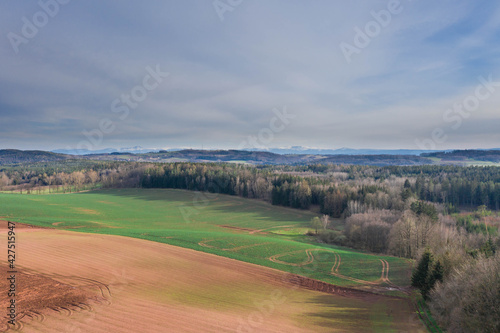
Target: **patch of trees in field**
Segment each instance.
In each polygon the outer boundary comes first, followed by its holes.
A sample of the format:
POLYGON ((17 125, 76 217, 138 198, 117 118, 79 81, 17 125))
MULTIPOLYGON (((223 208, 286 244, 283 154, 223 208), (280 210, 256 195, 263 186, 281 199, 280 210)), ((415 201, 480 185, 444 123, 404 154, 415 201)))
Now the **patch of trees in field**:
POLYGON ((16 166, 5 166, 0 169, 0 190, 7 191, 13 191, 21 193, 39 193, 44 192, 53 193, 58 193, 75 192, 103 187, 113 187, 118 186, 125 187, 132 186, 137 186, 141 174, 148 165, 137 163, 105 162, 85 160, 64 160, 66 161, 42 162, 31 164, 24 164, 16 166))

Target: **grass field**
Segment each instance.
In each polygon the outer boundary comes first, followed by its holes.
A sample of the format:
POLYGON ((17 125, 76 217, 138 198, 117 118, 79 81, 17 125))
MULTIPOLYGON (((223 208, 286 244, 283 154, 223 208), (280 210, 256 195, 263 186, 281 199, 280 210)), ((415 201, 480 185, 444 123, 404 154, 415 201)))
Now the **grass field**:
POLYGON ((73 231, 127 236, 189 248, 285 271, 313 278, 341 286, 364 288, 375 285, 390 293, 394 293, 394 286, 407 286, 409 282, 409 262, 400 258, 372 255, 341 247, 319 244, 303 233, 308 230, 308 222, 314 215, 309 212, 274 206, 260 201, 222 195, 215 195, 179 190, 157 189, 118 189, 69 194, 38 195, 0 194, 0 215, 13 221, 73 231), (387 265, 386 279, 382 279, 385 261, 387 265))

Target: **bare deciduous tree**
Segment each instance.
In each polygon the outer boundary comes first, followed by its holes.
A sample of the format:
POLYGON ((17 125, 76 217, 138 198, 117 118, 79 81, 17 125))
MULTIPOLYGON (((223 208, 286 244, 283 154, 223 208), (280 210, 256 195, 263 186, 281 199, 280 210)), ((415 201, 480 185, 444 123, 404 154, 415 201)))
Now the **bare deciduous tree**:
POLYGON ((452 332, 462 333, 477 332, 500 332, 500 252, 493 257, 487 259, 481 258, 477 260, 469 259, 454 271, 449 278, 442 283, 438 283, 431 295, 430 306, 435 317, 441 326, 452 332))
POLYGON ((326 230, 329 224, 330 220, 329 221, 329 216, 325 214, 323 215, 322 215, 321 219, 321 223, 323 227, 324 230, 326 230))

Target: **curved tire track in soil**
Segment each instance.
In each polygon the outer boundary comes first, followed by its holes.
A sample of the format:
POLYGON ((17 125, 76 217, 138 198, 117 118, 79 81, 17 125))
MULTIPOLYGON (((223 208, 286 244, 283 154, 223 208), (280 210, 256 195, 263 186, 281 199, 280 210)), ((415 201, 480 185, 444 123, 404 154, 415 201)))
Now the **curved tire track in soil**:
POLYGON ((369 281, 363 280, 348 276, 338 273, 339 268, 341 263, 341 258, 340 254, 336 253, 337 252, 331 251, 335 253, 335 259, 334 264, 331 269, 330 274, 337 277, 357 283, 364 285, 373 286, 377 286, 381 284, 382 282, 386 282, 385 277, 386 277, 388 273, 389 265, 385 260, 383 261, 379 259, 382 263, 383 267, 382 268, 382 278, 377 281, 369 281), (386 266, 386 262, 387 264, 387 269, 386 266))
POLYGON ((341 257, 338 253, 334 252, 333 251, 335 258, 334 264, 331 269, 331 273, 337 273, 341 263, 341 257))
POLYGON ((270 242, 267 242, 263 243, 255 244, 240 246, 228 249, 223 249, 221 250, 228 251, 236 251, 240 250, 254 247, 264 245, 271 244, 270 242))
POLYGON ((369 286, 379 286, 382 282, 386 282, 391 284, 387 277, 389 268, 389 265, 387 261, 383 261, 379 259, 382 263, 383 266, 382 271, 382 276, 384 277, 376 281, 369 281, 363 280, 348 276, 338 273, 341 262, 341 256, 337 252, 333 250, 329 250, 307 249, 305 251, 307 255, 308 259, 305 261, 299 264, 282 261, 277 258, 279 258, 288 255, 299 253, 305 250, 296 251, 274 255, 268 258, 269 260, 273 262, 290 266, 301 267, 310 264, 314 262, 314 256, 312 252, 328 252, 334 254, 334 263, 330 271, 331 275, 353 282, 369 286))
POLYGON ((61 314, 69 317, 70 316, 73 314, 73 311, 66 307, 54 307, 50 309, 54 311, 55 311, 61 314))
MULTIPOLYGON (((15 323, 14 327, 14 331, 22 331, 24 327, 24 325, 22 321, 20 320, 16 320, 15 323)), ((9 325, 9 328, 13 327, 11 326, 13 325, 9 325)))
POLYGON ((210 248, 218 249, 214 246, 206 244, 209 242, 215 241, 215 239, 211 239, 213 240, 206 240, 198 242, 198 246, 199 245, 203 247, 210 248))
POLYGON ((295 251, 273 255, 267 259, 273 262, 290 266, 301 267, 310 264, 314 262, 314 257, 311 251, 316 251, 316 249, 307 249, 307 250, 303 250, 295 251), (306 252, 307 258, 308 259, 303 262, 298 264, 294 263, 291 263, 279 260, 278 258, 280 258, 284 256, 303 252, 304 251, 306 252))
POLYGON ((46 316, 43 314, 37 311, 30 311, 26 313, 25 316, 31 318, 32 320, 36 320, 40 322, 44 322, 46 320, 46 316))
POLYGON ((209 242, 212 242, 217 240, 218 239, 214 239, 210 240, 207 240, 199 242, 198 245, 209 248, 216 249, 224 251, 230 251, 234 252, 243 249, 250 248, 258 246, 270 244, 270 242, 261 243, 255 244, 246 245, 233 247, 234 248, 220 248, 210 245, 206 244, 209 242))
POLYGON ((388 277, 389 271, 389 263, 388 261, 383 259, 379 259, 381 262, 383 267, 382 268, 381 279, 380 277, 381 282, 384 282, 388 284, 393 285, 391 281, 390 281, 388 277))
POLYGON ((281 226, 275 226, 262 229, 257 230, 253 230, 248 233, 250 234, 261 233, 266 230, 278 228, 293 227, 295 226, 293 225, 283 225, 281 226))
MULTIPOLYGON (((78 276, 65 276, 57 274, 45 274, 43 275, 56 280, 64 282, 71 285, 77 284, 83 288, 95 288, 95 290, 98 290, 101 295, 102 299, 99 301, 109 302, 111 305, 111 291, 108 285, 100 281, 92 279, 82 277, 78 276)), ((68 308, 64 310, 69 310, 68 308)))
MULTIPOLYGON (((91 300, 92 296, 95 292, 89 292, 90 286, 86 287, 73 283, 68 283, 68 277, 55 274, 45 274, 22 267, 20 263, 16 268, 16 300, 17 310, 16 325, 8 325, 6 317, 2 318, 0 331, 15 331, 23 329, 29 323, 45 323, 48 314, 57 313, 65 317, 70 317, 76 312, 91 309, 91 306, 81 305, 91 300)), ((3 283, 4 278, 3 275, 7 270, 7 266, 0 260, 0 265, 2 273, 2 289, 4 288, 3 283)), ((10 301, 5 295, 0 295, 0 303, 4 304, 10 301)), ((25 260, 19 259, 21 263, 25 260)))

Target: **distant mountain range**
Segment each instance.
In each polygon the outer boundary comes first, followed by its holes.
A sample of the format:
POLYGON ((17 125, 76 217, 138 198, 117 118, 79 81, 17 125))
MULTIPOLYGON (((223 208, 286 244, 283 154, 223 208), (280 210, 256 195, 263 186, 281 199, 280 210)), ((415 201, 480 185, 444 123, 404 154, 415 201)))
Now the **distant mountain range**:
POLYGON ((127 161, 150 162, 198 162, 202 163, 207 162, 220 162, 243 163, 257 165, 263 165, 268 164, 273 165, 282 164, 293 165, 316 164, 343 164, 386 165, 414 165, 433 164, 431 159, 413 155, 327 155, 305 154, 277 154, 272 152, 266 151, 232 150, 198 150, 188 149, 186 150, 171 151, 163 150, 142 154, 134 154, 123 152, 117 152, 102 154, 93 154, 78 157, 87 159, 100 160, 127 161))
POLYGON ((427 153, 438 152, 437 150, 421 150, 399 149, 392 150, 382 149, 353 149, 349 148, 329 149, 311 148, 298 146, 294 146, 289 148, 271 148, 267 150, 252 149, 252 151, 266 151, 278 154, 302 154, 325 155, 413 155, 417 156, 423 153, 427 153))
MULTIPOLYGON (((52 150, 52 152, 56 153, 72 155, 78 155, 101 154, 108 154, 116 152, 121 152, 119 153, 125 152, 137 154, 149 153, 150 152, 158 151, 161 149, 151 148, 144 148, 140 146, 134 146, 136 147, 122 148, 107 148, 98 150, 76 149, 62 149, 52 150)), ((179 149, 172 149, 175 150, 181 150, 179 149)))
POLYGON ((54 152, 36 151, 25 151, 10 149, 0 150, 0 165, 60 161, 70 159, 77 159, 117 161, 156 162, 166 163, 171 162, 220 162, 243 163, 256 165, 277 164, 297 165, 312 164, 346 164, 383 166, 394 165, 421 165, 440 164, 463 165, 500 165, 500 149, 486 150, 465 150, 420 152, 420 155, 411 154, 412 150, 355 150, 351 149, 331 150, 323 150, 303 149, 295 146, 289 149, 277 148, 281 153, 272 151, 232 150, 195 150, 191 149, 177 150, 173 149, 161 150, 145 149, 141 147, 134 147, 129 149, 106 149, 99 153, 94 151, 90 154, 80 154, 88 151, 78 151, 79 154, 63 154, 54 152), (302 153, 291 153, 298 151, 302 153))
MULTIPOLYGON (((243 149, 243 151, 262 152, 268 152, 283 155, 291 154, 312 155, 410 155, 419 156, 422 154, 446 152, 450 152, 454 150, 425 150, 403 149, 354 149, 350 148, 328 149, 316 148, 297 146, 291 146, 293 147, 284 148, 276 147, 278 148, 260 149, 243 149)), ((116 152, 121 153, 143 154, 153 152, 157 152, 161 150, 166 151, 173 151, 192 150, 194 149, 178 148, 171 148, 167 149, 155 148, 144 148, 140 146, 134 146, 136 147, 122 148, 108 148, 97 150, 75 149, 59 149, 51 151, 55 153, 74 155, 104 154, 108 154, 116 152)), ((480 150, 500 150, 500 148, 494 148, 492 149, 477 149, 480 150)), ((213 151, 211 150, 200 150, 203 151, 213 151)))
MULTIPOLYGON (((324 155, 413 155, 417 156, 423 153, 441 152, 437 150, 421 150, 399 149, 394 150, 372 149, 353 149, 349 148, 329 149, 314 148, 297 146, 293 146, 288 148, 251 149, 243 149, 243 151, 252 151, 269 152, 282 155, 289 154, 301 154, 324 155)), ((107 154, 115 152, 141 154, 152 152, 157 152, 161 150, 172 151, 188 150, 184 148, 172 148, 168 149, 152 148, 144 148, 140 146, 134 146, 136 147, 124 148, 108 148, 97 150, 75 149, 61 149, 53 150, 52 152, 57 153, 74 155, 107 154)))

